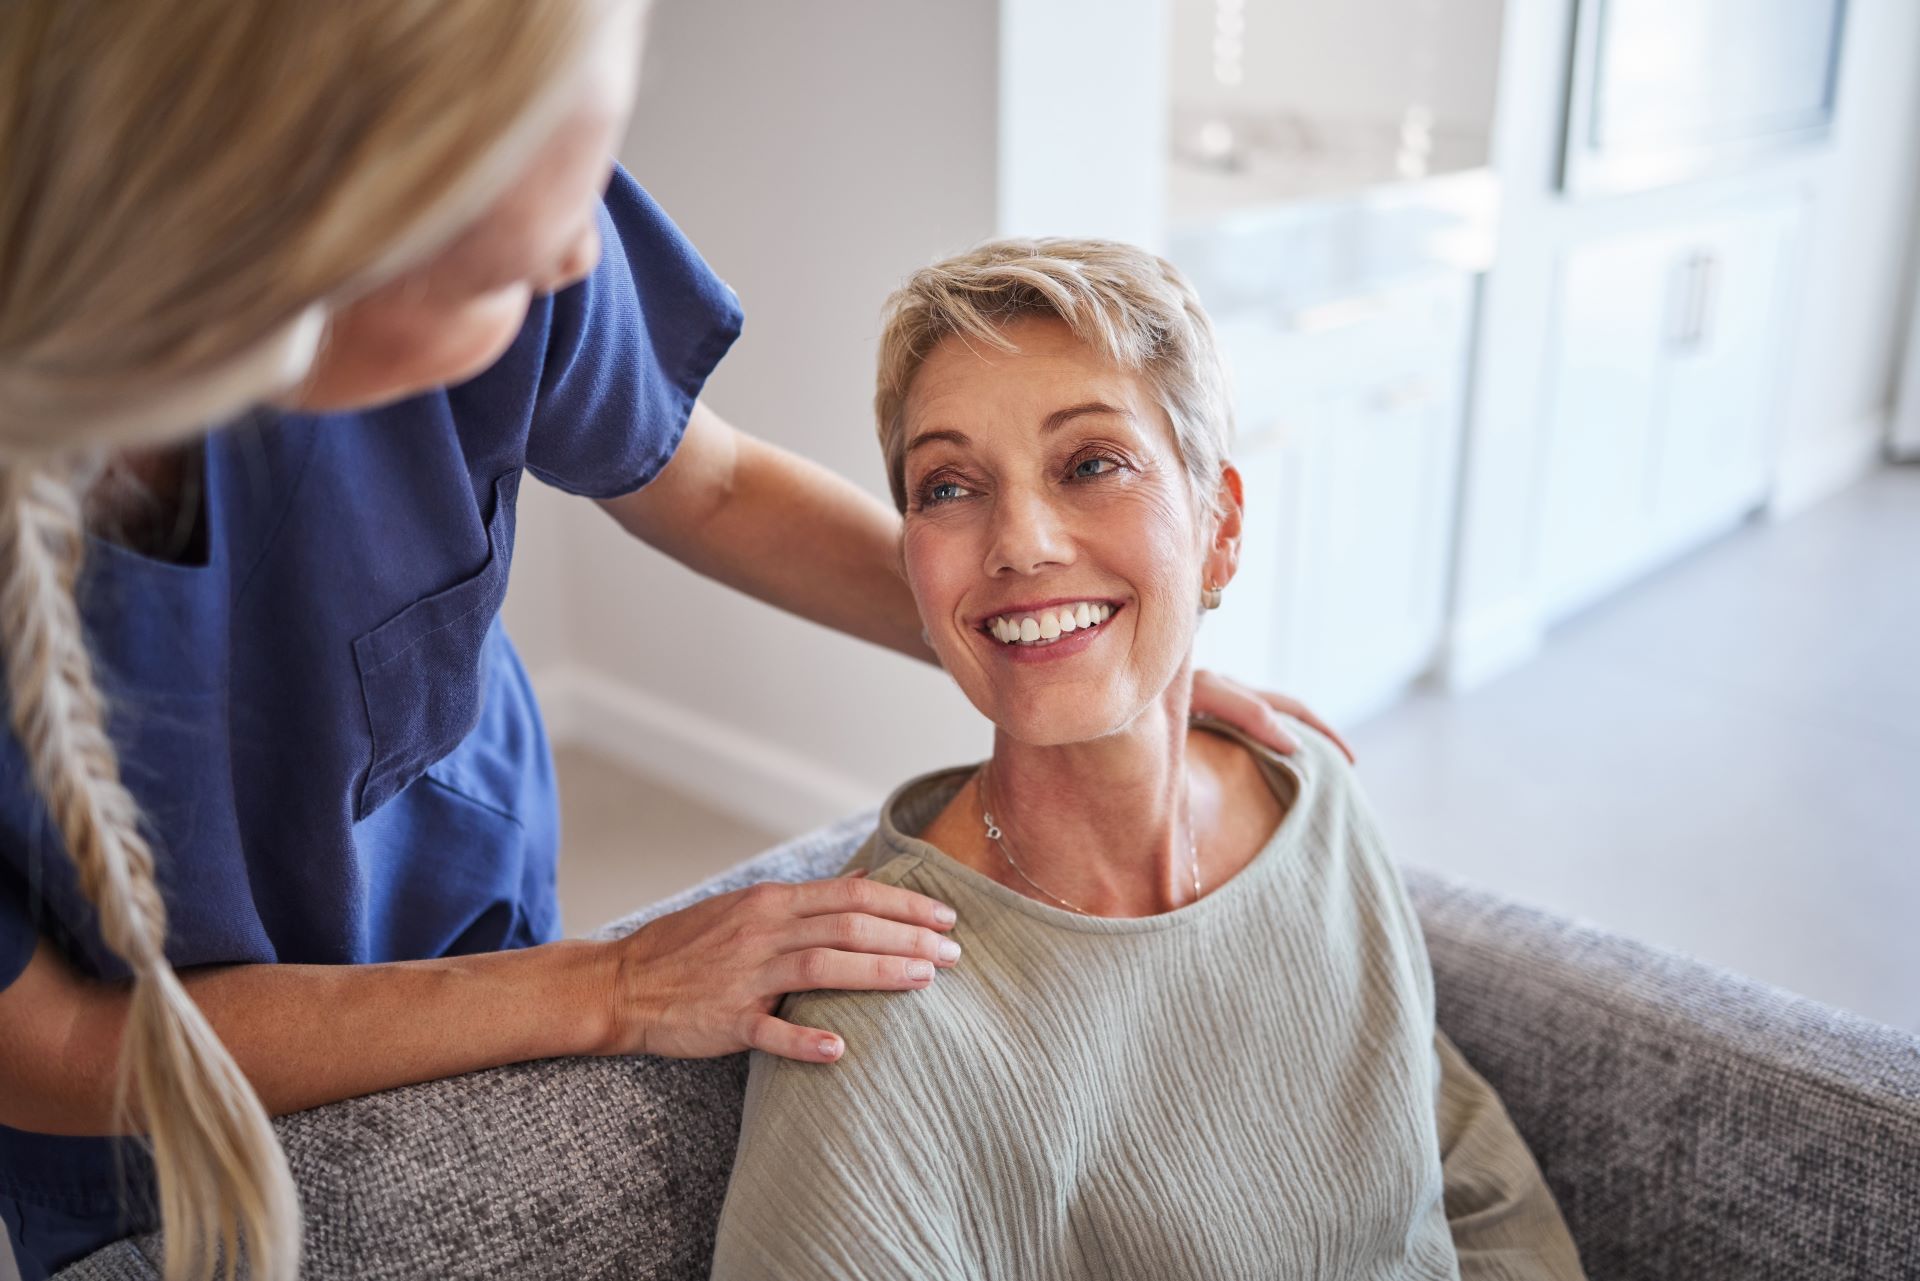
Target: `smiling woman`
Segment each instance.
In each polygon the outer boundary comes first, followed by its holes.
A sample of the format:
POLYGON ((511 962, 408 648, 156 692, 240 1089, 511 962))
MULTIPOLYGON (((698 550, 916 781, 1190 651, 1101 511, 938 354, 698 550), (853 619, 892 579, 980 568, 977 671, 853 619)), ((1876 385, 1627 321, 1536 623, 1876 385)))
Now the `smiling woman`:
POLYGON ((924 354, 898 411, 906 510, 902 557, 936 652, 977 708, 1024 743, 1057 744, 1095 738, 1163 692, 1185 662, 1202 591, 1230 581, 1238 558, 1239 476, 1224 461, 1227 434, 1224 400, 1206 393, 1189 423, 1192 465, 1168 409, 1174 385, 1211 393, 1213 380, 1171 353, 1211 351, 1204 318, 1195 316, 1186 342, 1145 345, 1168 321, 1145 324, 1138 372, 1083 341, 1057 315, 1029 314, 1001 321, 992 346, 967 343, 956 331, 924 354))
POLYGON ((991 760, 909 780, 882 807, 878 829, 845 869, 952 903, 962 958, 918 995, 803 993, 787 998, 782 1016, 840 1032, 847 1048, 835 1072, 756 1055, 715 1257, 716 1278, 1580 1277, 1577 1254, 1544 1181, 1496 1097, 1435 1025, 1431 973, 1415 916, 1358 781, 1332 741, 1301 721, 1293 758, 1190 714, 1191 649, 1199 619, 1237 569, 1243 502, 1212 331, 1191 291, 1166 262, 1124 244, 1010 240, 924 270, 894 297, 883 342, 876 410, 902 527, 901 561, 933 650, 995 732, 991 760))

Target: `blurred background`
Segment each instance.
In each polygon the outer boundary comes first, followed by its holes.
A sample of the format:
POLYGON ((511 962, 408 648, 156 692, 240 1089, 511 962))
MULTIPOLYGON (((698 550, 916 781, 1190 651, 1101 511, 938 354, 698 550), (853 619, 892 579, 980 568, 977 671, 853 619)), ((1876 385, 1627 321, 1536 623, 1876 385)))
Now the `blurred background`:
MULTIPOLYGON (((1908 0, 1266 0, 656 0, 637 116, 621 157, 743 298, 748 327, 707 392, 724 417, 886 493, 869 407, 880 301, 913 268, 996 234, 1097 234, 1133 239, 1171 256, 1206 298, 1231 363, 1250 520, 1242 570, 1201 635, 1204 664, 1303 700, 1343 730, 1399 858, 1920 1031, 1920 451, 1920 331, 1912 323, 1920 156, 1920 5, 1908 0)), ((526 494, 507 619, 536 678, 561 762, 568 826, 560 874, 568 928, 576 934, 816 824, 874 804, 911 774, 984 756, 987 727, 941 673, 776 613, 651 555, 591 506, 542 489, 526 494)))

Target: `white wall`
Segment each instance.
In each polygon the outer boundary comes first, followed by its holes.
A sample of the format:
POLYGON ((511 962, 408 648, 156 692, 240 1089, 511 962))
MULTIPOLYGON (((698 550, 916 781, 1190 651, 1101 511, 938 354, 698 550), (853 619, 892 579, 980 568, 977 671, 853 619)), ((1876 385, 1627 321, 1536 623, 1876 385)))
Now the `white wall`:
MULTIPOLYGON (((747 318, 743 337, 708 384, 707 401, 740 427, 825 463, 884 499, 885 486, 871 421, 873 349, 881 300, 914 267, 992 234, 995 215, 997 22, 990 8, 915 0, 661 0, 655 3, 635 120, 621 158, 741 296, 747 318)), ((796 828, 874 801, 912 772, 985 754, 985 725, 939 671, 800 621, 695 576, 638 544, 591 506, 545 493, 528 503, 507 616, 542 692, 556 738, 577 734, 712 799, 758 787, 740 807, 763 822, 796 828)))
POLYGON ((1890 455, 1896 461, 1920 463, 1920 252, 1916 252, 1909 268, 1906 347, 1897 381, 1895 411, 1890 443, 1890 455))
POLYGON ((1168 77, 1163 0, 1004 0, 1000 7, 997 235, 1097 235, 1163 249, 1167 197, 1168 77))
POLYGON ((1908 0, 1850 0, 1834 146, 1806 166, 1815 191, 1800 332, 1785 407, 1780 509, 1789 514, 1846 483, 1880 456, 1896 382, 1909 267, 1920 199, 1920 5, 1908 0))
POLYGON ((1321 120, 1397 121, 1405 107, 1418 103, 1431 109, 1442 126, 1484 135, 1489 125, 1504 0, 1245 0, 1242 42, 1245 80, 1237 89, 1223 90, 1212 78, 1217 0, 1169 0, 1171 42, 1169 59, 1173 102, 1181 107, 1212 108, 1223 106, 1281 114, 1299 113, 1321 120))
POLYGON ((1557 260, 1566 249, 1591 238, 1652 227, 1784 189, 1802 192, 1810 213, 1788 367, 1783 370, 1775 515, 1789 514, 1856 477, 1878 459, 1887 420, 1920 175, 1920 5, 1907 0, 1854 0, 1849 6, 1833 135, 1826 145, 1773 161, 1744 174, 1623 197, 1570 202, 1557 191, 1557 165, 1575 0, 1534 0, 1507 4, 1492 148, 1504 195, 1497 262, 1486 279, 1469 423, 1461 539, 1445 674, 1455 687, 1472 685, 1527 657, 1541 641, 1530 573, 1539 518, 1539 470, 1557 260))
MULTIPOLYGON (((1009 0, 1002 5, 915 0, 657 0, 635 120, 621 157, 743 299, 746 332, 708 385, 707 401, 740 427, 820 461, 886 498, 870 407, 879 305, 910 270, 996 234, 1109 234, 1153 242, 1159 235, 1165 133, 1159 0, 1009 0)), ((588 504, 531 490, 525 498, 507 621, 535 675, 554 737, 585 740, 656 776, 778 829, 796 830, 872 803, 913 773, 984 756, 990 729, 941 672, 791 618, 696 577, 631 540, 588 504)))

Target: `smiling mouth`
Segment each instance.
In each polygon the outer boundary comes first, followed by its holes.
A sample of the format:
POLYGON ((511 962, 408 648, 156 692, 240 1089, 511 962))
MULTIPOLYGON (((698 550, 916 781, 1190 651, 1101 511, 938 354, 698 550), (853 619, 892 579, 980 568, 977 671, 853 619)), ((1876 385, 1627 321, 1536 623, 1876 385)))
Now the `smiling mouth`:
POLYGON ((1006 646, 1041 647, 1078 633, 1097 630, 1121 608, 1104 602, 1082 601, 1025 613, 1004 615, 990 619, 979 630, 1006 646))

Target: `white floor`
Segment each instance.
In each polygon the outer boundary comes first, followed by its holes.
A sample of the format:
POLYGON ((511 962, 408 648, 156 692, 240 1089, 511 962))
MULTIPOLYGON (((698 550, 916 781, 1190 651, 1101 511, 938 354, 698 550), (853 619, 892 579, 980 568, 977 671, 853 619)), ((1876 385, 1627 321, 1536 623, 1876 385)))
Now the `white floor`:
MULTIPOLYGON (((1464 697, 1421 694, 1367 723, 1342 728, 1358 752, 1361 776, 1402 859, 1737 970, 1886 1022, 1920 1031, 1920 467, 1889 468, 1784 524, 1750 526, 1553 630, 1539 659, 1464 697)), ((566 925, 577 933, 700 879, 778 839, 569 748, 559 753, 567 831, 560 886, 566 925)))
POLYGON ((1368 790, 1402 859, 1725 966, 1896 1026, 1920 1031, 1920 465, 1887 469, 1783 524, 1749 526, 1554 629, 1539 659, 1460 699, 1423 694, 1358 727, 1351 737, 1368 790))
POLYGON ((641 778, 591 751, 562 746, 554 751, 562 802, 562 838, 559 885, 563 925, 569 935, 581 935, 636 908, 672 894, 769 847, 792 833, 768 833, 711 809, 677 791, 641 778))

